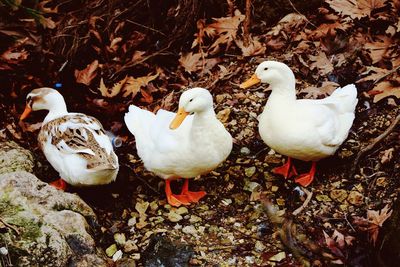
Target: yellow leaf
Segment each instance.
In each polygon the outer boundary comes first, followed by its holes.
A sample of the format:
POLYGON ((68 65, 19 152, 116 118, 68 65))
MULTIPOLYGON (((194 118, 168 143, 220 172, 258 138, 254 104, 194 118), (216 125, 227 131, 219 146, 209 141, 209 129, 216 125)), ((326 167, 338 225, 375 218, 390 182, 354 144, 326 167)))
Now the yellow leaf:
POLYGON ((135 78, 131 77, 127 78, 125 86, 123 88, 123 97, 127 97, 131 95, 131 98, 134 98, 138 92, 140 92, 141 87, 144 87, 148 85, 148 83, 152 81, 158 77, 159 73, 154 74, 156 75, 151 75, 135 78))
POLYGON ((126 77, 117 83, 111 88, 107 88, 104 83, 103 78, 101 78, 100 85, 98 89, 101 92, 102 96, 111 98, 119 94, 123 86, 126 82, 128 78, 129 77, 126 77))

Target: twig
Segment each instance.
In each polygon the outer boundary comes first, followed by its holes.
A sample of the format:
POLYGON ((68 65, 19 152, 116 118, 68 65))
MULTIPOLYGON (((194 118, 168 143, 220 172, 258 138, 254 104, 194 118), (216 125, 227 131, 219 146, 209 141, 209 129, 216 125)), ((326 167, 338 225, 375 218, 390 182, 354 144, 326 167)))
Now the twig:
POLYGON ((303 191, 307 194, 307 198, 306 199, 301 206, 294 211, 293 212, 292 214, 295 216, 296 216, 301 213, 306 206, 307 206, 311 199, 313 195, 313 192, 311 191, 306 190, 308 189, 303 188, 303 191))
POLYGON ((168 36, 167 35, 160 31, 150 27, 144 25, 128 19, 126 21, 133 24, 144 28, 155 32, 160 34, 164 36, 168 36))
POLYGON ((136 178, 138 179, 150 189, 157 194, 159 194, 159 191, 152 186, 144 179, 138 175, 136 173, 129 164, 123 164, 127 167, 134 173, 136 178))
POLYGON ((2 223, 7 227, 13 230, 18 234, 16 235, 20 235, 20 234, 17 228, 11 225, 6 222, 0 217, 0 222, 2 223))
POLYGON ((318 27, 309 20, 308 19, 308 18, 299 11, 292 2, 291 0, 288 0, 290 4, 294 10, 296 12, 300 15, 304 17, 306 21, 314 27, 316 28, 318 27))
POLYGON ((244 21, 243 26, 243 30, 244 46, 247 47, 249 46, 249 31, 250 25, 251 7, 251 0, 246 0, 245 18, 244 21))
POLYGON ((379 82, 386 78, 388 76, 389 76, 395 72, 400 69, 400 65, 390 71, 384 75, 376 79, 373 83, 373 85, 374 85, 379 82))
POLYGON ((372 142, 367 146, 359 151, 354 161, 353 166, 351 172, 351 176, 353 176, 355 172, 355 170, 359 162, 360 158, 364 156, 364 154, 365 154, 371 150, 379 143, 387 137, 394 129, 400 121, 400 114, 397 115, 397 116, 388 128, 380 135, 372 140, 372 142))

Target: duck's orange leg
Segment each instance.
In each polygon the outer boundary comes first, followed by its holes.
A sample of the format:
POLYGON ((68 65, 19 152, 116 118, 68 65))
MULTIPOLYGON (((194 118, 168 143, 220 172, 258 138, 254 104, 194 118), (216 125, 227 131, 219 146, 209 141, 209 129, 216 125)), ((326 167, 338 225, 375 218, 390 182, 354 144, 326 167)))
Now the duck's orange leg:
POLYGON ((50 183, 50 185, 54 187, 59 190, 65 191, 67 187, 67 183, 61 178, 57 180, 50 183))
POLYGON ((185 179, 184 184, 182 188, 181 196, 182 195, 186 195, 190 202, 195 203, 196 203, 207 194, 206 193, 205 191, 196 191, 198 192, 189 191, 189 180, 187 179, 185 179))
POLYGON ((312 180, 313 181, 316 170, 316 162, 312 162, 312 165, 310 170, 309 173, 303 174, 299 176, 299 177, 295 179, 295 181, 304 187, 306 187, 311 184, 312 180))
POLYGON ((279 167, 277 167, 273 169, 272 170, 273 173, 284 176, 286 178, 294 176, 292 175, 297 175, 297 172, 294 166, 291 162, 291 158, 289 156, 288 159, 285 164, 279 167))
POLYGON ((173 194, 171 188, 170 189, 170 184, 171 180, 166 180, 165 183, 165 191, 168 203, 172 206, 178 207, 182 205, 190 205, 190 202, 186 195, 177 195, 173 194))

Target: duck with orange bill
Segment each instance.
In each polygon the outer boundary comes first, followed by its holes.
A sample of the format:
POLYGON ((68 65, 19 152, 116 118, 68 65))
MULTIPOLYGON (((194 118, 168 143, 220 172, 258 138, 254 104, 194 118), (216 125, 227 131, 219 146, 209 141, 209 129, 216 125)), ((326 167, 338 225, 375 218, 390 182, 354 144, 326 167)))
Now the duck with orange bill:
POLYGON ((32 111, 41 110, 47 110, 49 111, 42 124, 38 138, 39 145, 47 159, 55 170, 59 172, 61 178, 51 184, 57 188, 64 190, 67 183, 71 185, 81 187, 108 184, 116 179, 119 168, 118 159, 113 150, 112 145, 101 124, 96 118, 80 113, 68 113, 66 105, 63 96, 55 89, 45 87, 35 89, 28 94, 26 100, 26 107, 19 120, 24 120, 32 111))
POLYGON ((232 138, 224 126, 216 117, 213 107, 213 101, 212 96, 208 90, 201 88, 195 88, 185 91, 180 97, 178 113, 174 113, 161 109, 155 114, 131 104, 125 116, 125 122, 130 132, 135 136, 137 152, 143 162, 146 169, 165 179, 165 191, 168 203, 173 206, 187 205, 197 202, 206 195, 205 191, 194 192, 189 190, 189 179, 210 172, 226 159, 232 150, 232 138), (171 181, 181 178, 185 180, 180 194, 173 194, 170 185, 171 181))
POLYGON ((296 80, 292 70, 284 63, 273 61, 264 61, 257 68, 254 75, 239 86, 243 88, 248 88, 259 83, 266 83, 270 85, 272 91, 262 113, 259 117, 259 132, 262 139, 267 145, 280 154, 288 156, 288 160, 283 166, 273 169, 274 173, 282 175, 286 178, 298 174, 290 158, 313 162, 309 172, 298 176, 295 181, 303 186, 307 186, 313 181, 316 170, 316 162, 334 154, 347 137, 355 117, 355 109, 358 101, 357 96, 357 89, 353 83, 337 89, 328 97, 316 100, 306 99, 297 99, 295 87, 296 80))

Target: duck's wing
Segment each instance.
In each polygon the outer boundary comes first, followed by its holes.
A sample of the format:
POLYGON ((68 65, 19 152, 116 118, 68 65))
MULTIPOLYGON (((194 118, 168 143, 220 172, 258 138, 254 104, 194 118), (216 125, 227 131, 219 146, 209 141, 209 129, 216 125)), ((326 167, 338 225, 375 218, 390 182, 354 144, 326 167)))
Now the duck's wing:
POLYGON ((43 125, 38 137, 40 146, 46 144, 51 145, 56 148, 61 155, 74 155, 84 159, 87 163, 87 169, 95 171, 99 170, 114 169, 118 169, 118 159, 113 150, 112 145, 103 128, 100 122, 93 117, 78 113, 70 113, 70 114, 53 120, 43 125))
POLYGON ((125 122, 131 133, 135 136, 137 149, 139 156, 143 159, 147 158, 147 156, 165 154, 175 151, 185 143, 188 138, 192 117, 191 115, 187 117, 179 128, 175 130, 170 130, 169 125, 177 113, 170 112, 160 109, 156 114, 140 108, 131 104, 128 113, 125 114, 125 122))
POLYGON ((322 144, 329 146, 338 146, 346 139, 355 117, 355 108, 358 102, 357 95, 357 90, 354 84, 351 84, 341 88, 336 89, 329 97, 318 100, 300 100, 303 105, 307 105, 309 108, 310 114, 313 118, 313 121, 321 138, 322 144))

